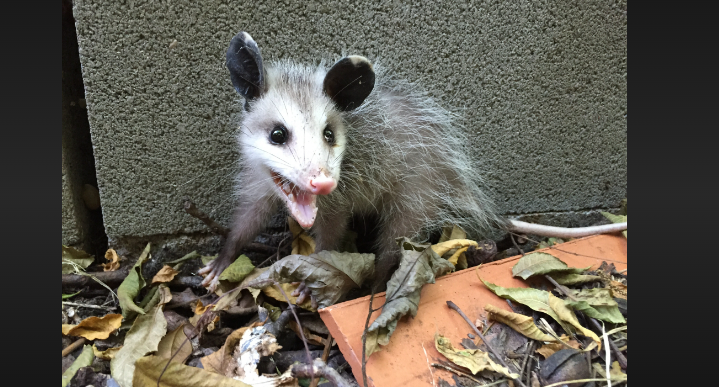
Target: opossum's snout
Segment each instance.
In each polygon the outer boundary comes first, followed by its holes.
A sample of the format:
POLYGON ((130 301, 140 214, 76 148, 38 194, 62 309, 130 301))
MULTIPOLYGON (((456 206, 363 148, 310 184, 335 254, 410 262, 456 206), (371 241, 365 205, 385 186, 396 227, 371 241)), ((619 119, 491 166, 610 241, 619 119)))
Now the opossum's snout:
POLYGON ((307 189, 314 194, 319 195, 326 195, 330 193, 334 190, 337 185, 337 183, 335 179, 331 177, 324 174, 320 174, 320 175, 310 180, 307 189))

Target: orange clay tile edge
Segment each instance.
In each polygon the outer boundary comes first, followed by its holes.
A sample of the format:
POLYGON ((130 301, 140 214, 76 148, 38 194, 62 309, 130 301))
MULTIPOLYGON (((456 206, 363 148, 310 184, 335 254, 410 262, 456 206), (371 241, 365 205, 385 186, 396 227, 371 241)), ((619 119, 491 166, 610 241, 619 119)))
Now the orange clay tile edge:
MULTIPOLYGON (((480 282, 478 275, 485 280, 504 287, 528 287, 522 279, 512 277, 511 270, 521 256, 510 258, 459 271, 440 278, 436 282, 423 288, 417 316, 413 319, 407 316, 401 319, 387 346, 371 356, 367 363, 368 385, 378 387, 409 386, 437 386, 440 378, 451 382, 452 374, 447 371, 434 368, 430 364, 445 358, 434 348, 434 334, 439 333, 450 339, 456 348, 461 348, 460 341, 473 331, 460 316, 446 305, 446 301, 450 300, 457 304, 472 321, 486 317, 484 305, 488 303, 507 310, 511 310, 505 301, 495 295, 480 282)), ((362 385, 361 361, 362 355, 361 338, 369 306, 369 296, 320 309, 320 314, 350 366, 356 379, 362 385)), ((588 267, 597 268, 603 260, 614 264, 617 270, 627 269, 627 240, 619 234, 592 236, 564 243, 556 247, 539 250, 549 252, 572 267, 588 267)), ((384 304, 385 293, 376 296, 372 307, 377 308, 384 304)), ((371 322, 379 315, 378 311, 373 314, 371 322)))

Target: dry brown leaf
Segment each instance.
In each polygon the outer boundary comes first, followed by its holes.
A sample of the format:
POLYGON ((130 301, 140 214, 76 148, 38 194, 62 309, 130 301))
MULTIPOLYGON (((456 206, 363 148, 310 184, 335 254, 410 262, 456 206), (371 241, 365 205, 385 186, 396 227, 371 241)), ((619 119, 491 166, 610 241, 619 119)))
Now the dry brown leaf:
POLYGON ((288 216, 288 221, 290 230, 293 238, 292 243, 292 249, 291 254, 309 255, 315 253, 316 244, 312 237, 290 216, 288 216))
POLYGON ((92 348, 95 356, 101 359, 106 360, 112 360, 117 352, 123 347, 121 346, 117 347, 109 348, 104 351, 102 351, 98 350, 93 344, 92 348))
POLYGON ((609 284, 613 294, 613 296, 627 300, 627 287, 626 285, 622 283, 617 281, 611 280, 609 284))
MULTIPOLYGON (((267 296, 279 301, 286 302, 288 298, 290 302, 295 305, 298 297, 290 295, 300 284, 282 283, 280 285, 286 294, 287 298, 279 291, 275 285, 272 285, 262 288, 262 292, 267 296)), ((300 307, 309 311, 316 312, 316 310, 312 308, 311 299, 308 297, 303 304, 297 305, 300 307)))
MULTIPOLYGON (((303 326, 303 331, 304 336, 307 340, 307 342, 313 345, 320 345, 324 346, 324 338, 311 332, 308 328, 303 326)), ((289 321, 287 327, 291 329, 298 336, 296 337, 301 337, 296 321, 289 321)))
POLYGON ((234 331, 227 337, 224 345, 217 351, 200 359, 204 369, 217 374, 225 375, 228 364, 232 359, 232 353, 239 343, 245 331, 248 329, 259 326, 264 325, 264 322, 254 322, 249 326, 240 328, 234 331))
POLYGON ((151 284, 162 283, 166 283, 171 281, 179 272, 167 265, 164 265, 157 273, 152 279, 151 284))
POLYGON ((132 386, 137 387, 144 387, 157 386, 159 378, 159 386, 164 387, 252 387, 243 382, 212 373, 196 367, 187 366, 176 362, 172 362, 168 365, 167 359, 156 356, 146 356, 137 360, 135 364, 135 370, 132 381, 132 386), (165 371, 160 379, 160 374, 165 371))
MULTIPOLYGON (((544 344, 542 347, 538 348, 535 352, 541 355, 546 359, 553 354, 558 351, 567 347, 563 344, 556 342, 552 343, 544 344)), ((572 339, 565 335, 560 336, 560 338, 563 342, 570 346, 571 348, 580 349, 580 344, 576 340, 572 339)))
POLYGON ((519 374, 513 373, 507 368, 496 363, 489 357, 488 353, 482 351, 478 349, 463 349, 461 350, 455 349, 449 340, 436 332, 435 337, 435 349, 455 364, 468 368, 474 374, 484 370, 488 370, 500 373, 514 379, 519 377, 519 374))
POLYGON ((120 327, 122 320, 122 315, 118 314, 109 314, 102 317, 91 316, 81 321, 78 325, 62 324, 62 333, 69 336, 74 336, 83 337, 88 340, 103 339, 107 339, 109 335, 120 327))
POLYGON ((114 249, 108 249, 105 254, 105 257, 109 262, 105 264, 102 264, 104 272, 105 271, 113 271, 117 270, 120 266, 119 259, 119 257, 114 249))
POLYGON ((529 338, 540 341, 556 341, 553 337, 540 331, 534 323, 532 317, 527 316, 507 311, 494 306, 490 304, 486 304, 484 308, 488 313, 488 318, 498 321, 507 325, 516 331, 529 338))
POLYGON ((184 330, 186 324, 183 324, 171 332, 169 332, 159 341, 158 348, 156 355, 159 357, 183 364, 192 353, 192 345, 184 330))

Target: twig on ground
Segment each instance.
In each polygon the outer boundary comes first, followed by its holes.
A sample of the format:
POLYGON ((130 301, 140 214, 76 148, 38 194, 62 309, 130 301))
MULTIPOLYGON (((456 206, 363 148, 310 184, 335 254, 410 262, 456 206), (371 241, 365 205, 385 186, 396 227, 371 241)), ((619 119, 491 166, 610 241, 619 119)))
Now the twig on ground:
POLYGON ((521 368, 519 371, 520 377, 520 379, 526 366, 527 371, 527 375, 529 379, 530 372, 530 368, 527 363, 530 354, 533 350, 535 342, 534 340, 529 340, 527 350, 523 359, 521 368))
POLYGON ((367 360, 366 355, 366 338, 370 320, 372 313, 374 312, 373 307, 373 302, 375 294, 375 289, 376 288, 372 287, 370 299, 369 304, 369 309, 366 320, 365 325, 362 336, 362 368, 363 386, 368 387, 366 369, 366 364, 367 360))
POLYGON ((114 271, 102 272, 93 272, 82 275, 78 274, 62 274, 62 286, 65 287, 75 288, 88 287, 96 287, 105 286, 95 281, 99 281, 111 288, 117 287, 128 275, 130 268, 128 265, 128 267, 114 271))
POLYGON ((520 254, 523 256, 525 255, 524 251, 520 248, 514 238, 514 234, 512 233, 510 233, 510 238, 513 244, 520 254))
POLYGON ((312 378, 320 376, 324 377, 337 387, 351 387, 351 384, 347 381, 335 370, 328 366, 320 359, 315 359, 312 364, 297 364, 292 367, 292 375, 296 377, 308 378, 312 378))
MULTIPOLYGON (((332 345, 333 339, 331 335, 327 335, 329 336, 325 339, 325 347, 322 354, 321 358, 324 363, 326 364, 329 356, 332 345)), ((310 387, 317 387, 318 384, 320 379, 318 376, 315 376, 310 384, 310 387)))
POLYGON ((205 213, 197 208, 194 202, 188 198, 185 198, 184 204, 184 208, 185 212, 198 219, 207 225, 210 229, 210 230, 219 235, 225 236, 229 233, 229 229, 221 225, 212 219, 205 213))
MULTIPOLYGON (((627 360, 613 341, 609 340, 609 345, 618 361, 621 368, 623 369, 627 369, 627 360)), ((573 297, 566 287, 558 283, 552 278, 548 274, 543 276, 554 285, 556 289, 573 301, 577 301, 575 297, 573 297)), ((602 331, 602 327, 596 319, 586 316, 587 318, 597 330, 602 331)))
MULTIPOLYGON (((447 305, 452 309, 459 313, 460 315, 482 340, 490 351, 495 356, 502 366, 506 367, 508 370, 510 369, 508 365, 500 355, 489 343, 485 338, 483 334, 479 331, 471 321, 456 304, 451 301, 447 301, 447 305)), ((522 387, 526 387, 522 381, 521 374, 519 377, 513 380, 522 387)))
POLYGON ((82 307, 94 309, 99 309, 104 310, 111 311, 116 309, 116 307, 104 306, 87 304, 83 304, 63 301, 62 304, 65 305, 78 307, 82 307))
POLYGON ((81 346, 86 342, 86 338, 80 338, 66 347, 66 348, 62 350, 62 357, 65 357, 76 349, 81 346))

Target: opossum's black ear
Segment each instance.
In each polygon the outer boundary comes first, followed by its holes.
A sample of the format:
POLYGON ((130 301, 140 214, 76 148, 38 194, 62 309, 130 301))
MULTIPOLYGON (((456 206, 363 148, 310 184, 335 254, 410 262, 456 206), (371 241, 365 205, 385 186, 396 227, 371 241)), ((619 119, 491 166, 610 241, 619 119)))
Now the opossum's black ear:
POLYGON ((374 86, 375 80, 375 74, 373 70, 372 65, 367 58, 360 56, 348 56, 337 62, 328 72, 324 80, 324 91, 337 105, 341 110, 348 111, 359 107, 371 92, 374 86))
POLYGON ((264 88, 264 71, 260 51, 255 41, 245 32, 241 32, 234 36, 230 43, 226 56, 226 65, 230 73, 232 83, 236 91, 247 100, 251 100, 259 97, 264 88))

